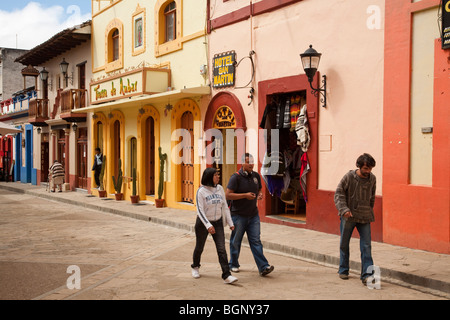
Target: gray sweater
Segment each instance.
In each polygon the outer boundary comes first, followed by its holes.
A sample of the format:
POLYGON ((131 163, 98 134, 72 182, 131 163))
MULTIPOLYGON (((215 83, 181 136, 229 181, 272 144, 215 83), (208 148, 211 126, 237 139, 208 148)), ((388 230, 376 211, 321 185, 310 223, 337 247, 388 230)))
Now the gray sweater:
POLYGON ((342 178, 338 185, 335 193, 334 200, 339 216, 340 216, 349 211, 352 213, 353 217, 348 218, 348 221, 360 223, 369 223, 375 221, 373 207, 374 207, 376 186, 376 178, 371 172, 369 178, 362 178, 357 175, 356 170, 351 170, 342 178))

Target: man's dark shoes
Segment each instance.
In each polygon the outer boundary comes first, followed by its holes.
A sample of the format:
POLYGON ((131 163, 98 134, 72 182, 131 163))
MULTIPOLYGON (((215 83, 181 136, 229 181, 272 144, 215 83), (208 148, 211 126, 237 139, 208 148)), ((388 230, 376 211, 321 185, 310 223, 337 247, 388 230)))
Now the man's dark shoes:
POLYGON ((260 273, 261 276, 265 276, 272 272, 274 270, 274 266, 270 266, 266 268, 261 272, 260 273))
POLYGON ((344 280, 348 280, 349 278, 348 274, 342 273, 343 274, 339 274, 339 278, 344 280))

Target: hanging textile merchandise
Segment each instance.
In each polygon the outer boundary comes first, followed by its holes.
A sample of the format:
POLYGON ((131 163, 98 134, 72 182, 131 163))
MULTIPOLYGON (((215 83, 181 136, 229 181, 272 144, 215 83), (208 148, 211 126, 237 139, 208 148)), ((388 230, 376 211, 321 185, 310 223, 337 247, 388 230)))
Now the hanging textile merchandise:
POLYGON ((261 169, 261 173, 270 194, 278 197, 284 201, 287 195, 294 195, 298 192, 307 202, 306 187, 306 177, 310 169, 307 153, 310 143, 309 127, 307 116, 307 108, 305 96, 298 94, 286 95, 282 94, 272 96, 266 107, 260 124, 260 128, 267 129, 267 136, 266 141, 267 147, 263 162, 261 169), (273 141, 271 129, 279 129, 278 141, 273 141))

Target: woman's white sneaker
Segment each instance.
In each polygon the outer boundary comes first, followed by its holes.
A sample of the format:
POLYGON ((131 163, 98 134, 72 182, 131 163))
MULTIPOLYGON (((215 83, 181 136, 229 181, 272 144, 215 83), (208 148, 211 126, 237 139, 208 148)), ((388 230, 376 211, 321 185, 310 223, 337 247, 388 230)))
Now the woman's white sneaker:
POLYGON ((192 272, 192 277, 195 278, 200 278, 199 269, 198 267, 194 268, 191 268, 192 272))
POLYGON ((224 281, 225 284, 231 284, 239 280, 238 279, 238 278, 235 277, 231 275, 227 277, 224 281))

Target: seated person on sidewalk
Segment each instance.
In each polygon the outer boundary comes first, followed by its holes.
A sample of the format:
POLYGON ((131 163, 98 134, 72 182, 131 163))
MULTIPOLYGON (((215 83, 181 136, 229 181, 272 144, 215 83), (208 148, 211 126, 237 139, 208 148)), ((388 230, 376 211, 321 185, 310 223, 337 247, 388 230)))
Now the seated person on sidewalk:
POLYGON ((51 174, 52 180, 52 188, 51 192, 55 192, 56 186, 58 186, 59 190, 59 192, 62 192, 62 185, 64 182, 64 169, 61 163, 59 163, 56 159, 53 164, 49 169, 49 173, 51 174))

